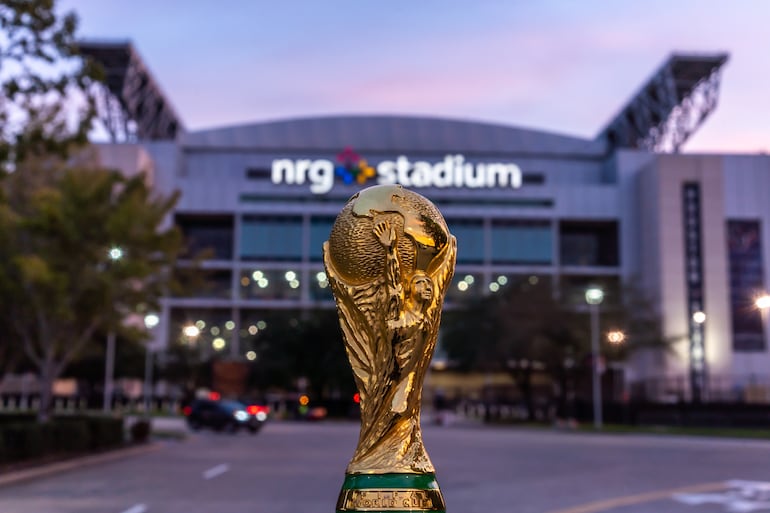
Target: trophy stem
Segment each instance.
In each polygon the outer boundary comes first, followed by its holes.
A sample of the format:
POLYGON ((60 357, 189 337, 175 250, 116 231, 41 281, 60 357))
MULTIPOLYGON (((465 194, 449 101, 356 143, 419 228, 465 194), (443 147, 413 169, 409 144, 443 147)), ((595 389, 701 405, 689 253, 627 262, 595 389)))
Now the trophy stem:
POLYGON ((445 503, 434 474, 394 474, 347 474, 340 493, 336 508, 336 513, 351 512, 385 513, 428 512, 445 513, 446 509, 445 503))

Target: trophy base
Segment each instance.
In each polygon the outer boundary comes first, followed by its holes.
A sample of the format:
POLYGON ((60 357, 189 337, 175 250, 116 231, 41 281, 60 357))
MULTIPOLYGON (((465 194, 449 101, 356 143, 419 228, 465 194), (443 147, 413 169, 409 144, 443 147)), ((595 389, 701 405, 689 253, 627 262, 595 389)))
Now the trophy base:
POLYGON ((336 507, 336 513, 351 512, 388 513, 419 512, 426 511, 442 513, 446 511, 445 503, 434 474, 346 474, 336 507))

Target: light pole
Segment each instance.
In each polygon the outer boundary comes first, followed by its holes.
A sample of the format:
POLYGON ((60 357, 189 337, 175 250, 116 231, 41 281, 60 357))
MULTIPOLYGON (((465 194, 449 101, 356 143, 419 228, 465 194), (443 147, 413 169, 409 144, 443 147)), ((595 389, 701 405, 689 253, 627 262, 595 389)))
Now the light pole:
MULTIPOLYGON (((105 378, 103 396, 103 410, 106 414, 111 411, 114 385, 114 373, 116 345, 116 338, 115 329, 112 324, 113 320, 111 317, 107 339, 105 362, 105 378)), ((108 257, 111 262, 118 262, 123 256, 123 250, 118 246, 112 246, 108 252, 108 257)), ((110 290, 110 301, 112 304, 112 290, 110 290)), ((114 305, 110 304, 110 308, 114 310, 114 305)), ((112 282, 108 285, 112 288, 112 282)))
MULTIPOLYGON (((153 361, 153 355, 150 340, 146 342, 145 360, 144 383, 144 412, 146 417, 150 418, 150 410, 152 398, 152 383, 153 361)), ((144 323, 148 330, 152 330, 159 324, 160 320, 159 315, 151 313, 144 316, 144 323)))
POLYGON ((602 396, 599 369, 599 360, 600 356, 599 341, 599 307, 603 300, 604 294, 602 289, 597 287, 589 287, 585 293, 585 299, 589 306, 591 323, 592 382, 593 402, 593 416, 595 429, 602 429, 602 396))

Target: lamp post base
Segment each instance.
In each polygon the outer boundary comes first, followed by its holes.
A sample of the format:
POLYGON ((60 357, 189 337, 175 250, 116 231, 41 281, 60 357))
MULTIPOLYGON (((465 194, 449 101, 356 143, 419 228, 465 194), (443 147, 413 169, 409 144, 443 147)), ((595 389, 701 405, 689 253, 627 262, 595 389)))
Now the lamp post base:
POLYGON ((429 511, 430 512, 445 513, 446 509, 445 503, 434 474, 347 474, 336 506, 336 512, 400 513, 429 511))

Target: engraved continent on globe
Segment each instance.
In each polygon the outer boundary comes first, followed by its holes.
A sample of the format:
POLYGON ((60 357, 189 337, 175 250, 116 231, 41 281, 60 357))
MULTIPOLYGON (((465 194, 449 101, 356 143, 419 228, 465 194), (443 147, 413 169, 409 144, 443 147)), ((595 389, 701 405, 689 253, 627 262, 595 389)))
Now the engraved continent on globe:
POLYGON ((349 200, 335 220, 328 242, 329 254, 334 267, 346 281, 353 285, 367 284, 384 276, 386 252, 374 234, 373 228, 376 222, 387 221, 397 232, 407 235, 397 239, 397 249, 403 272, 407 275, 413 274, 415 270, 427 270, 436 254, 448 244, 448 229, 442 215, 432 203, 422 196, 399 185, 381 185, 368 188, 356 194, 349 200))

